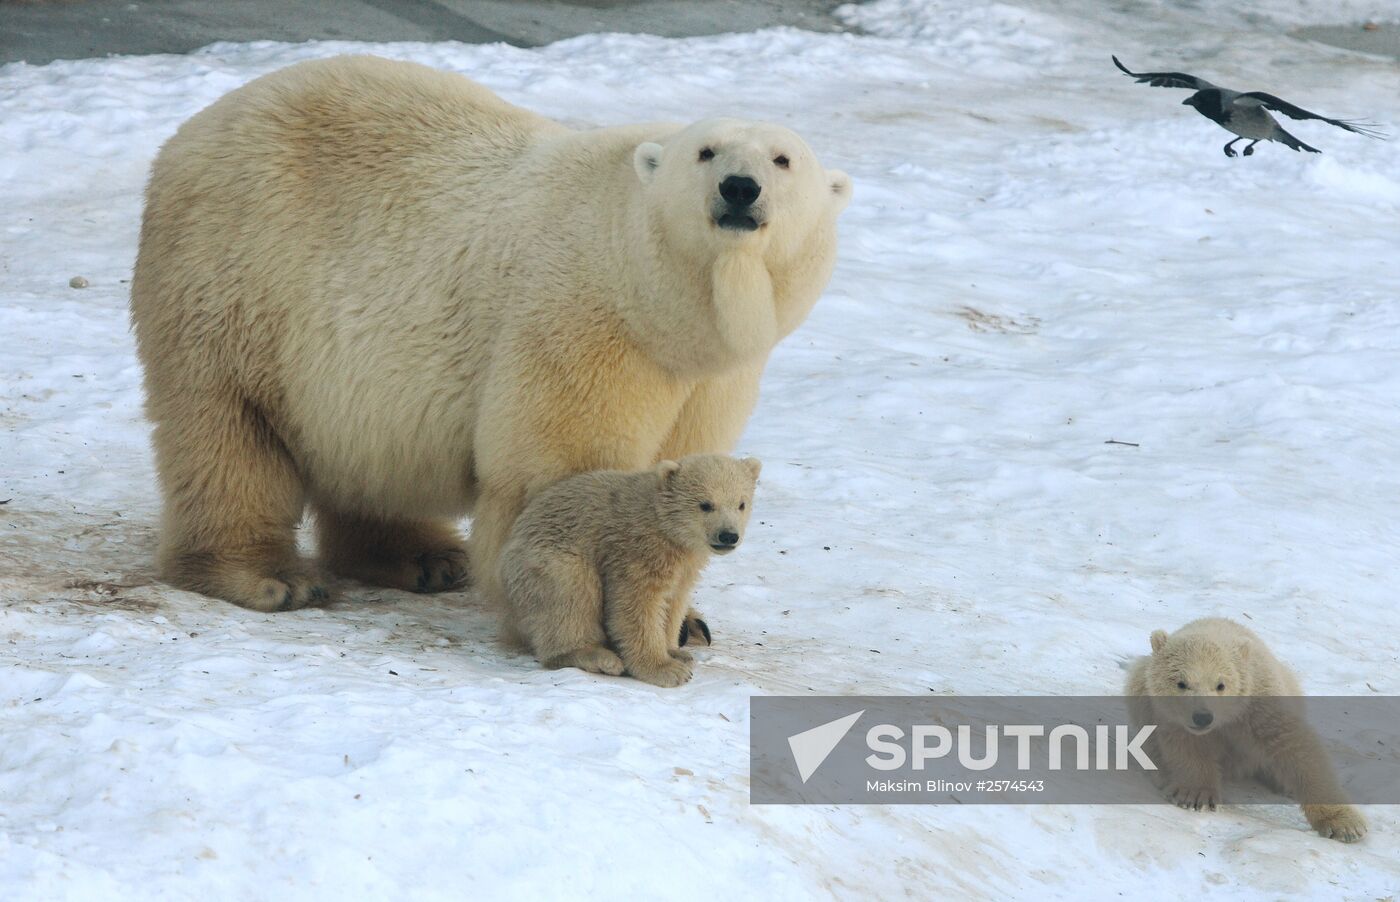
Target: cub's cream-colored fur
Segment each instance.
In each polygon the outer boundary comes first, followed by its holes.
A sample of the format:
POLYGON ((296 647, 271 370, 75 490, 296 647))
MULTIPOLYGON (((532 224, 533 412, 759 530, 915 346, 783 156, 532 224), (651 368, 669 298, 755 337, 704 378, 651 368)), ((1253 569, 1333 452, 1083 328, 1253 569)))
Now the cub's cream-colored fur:
POLYGON ((1159 725, 1143 746, 1158 767, 1157 779, 1168 798, 1183 808, 1215 808, 1219 801, 1222 776, 1256 777, 1299 801, 1309 824, 1323 836, 1351 843, 1364 837, 1367 828, 1363 816, 1347 802, 1321 741, 1305 719, 1300 687, 1293 673, 1272 654, 1259 637, 1239 623, 1223 618, 1205 618, 1189 623, 1171 635, 1159 629, 1150 635, 1151 656, 1139 659, 1130 671, 1126 690, 1131 718, 1136 726, 1151 723, 1159 725))
POLYGON ((728 554, 741 542, 751 511, 759 460, 699 455, 661 463, 652 470, 592 472, 571 477, 538 494, 517 520, 501 556, 501 574, 507 602, 504 624, 507 635, 529 648, 546 667, 578 667, 588 671, 618 675, 624 672, 656 685, 673 687, 691 679, 693 657, 679 647, 691 587, 711 554, 728 554))
POLYGON ((143 364, 164 508, 159 564, 168 582, 261 610, 296 608, 327 596, 320 571, 297 556, 292 533, 308 502, 315 513, 321 559, 333 572, 371 582, 428 592, 458 585, 467 577, 467 554, 453 520, 472 513, 472 575, 489 598, 499 601, 497 558, 512 524, 531 494, 570 474, 605 468, 635 469, 689 453, 729 451, 752 409, 767 354, 805 318, 830 276, 836 249, 835 219, 851 195, 846 175, 823 169, 800 137, 782 127, 733 119, 575 131, 507 103, 461 76, 372 57, 342 57, 296 65, 253 81, 194 116, 165 144, 153 166, 132 289, 132 314, 143 364), (752 178, 760 190, 751 231, 719 227, 720 183, 733 174, 752 178))

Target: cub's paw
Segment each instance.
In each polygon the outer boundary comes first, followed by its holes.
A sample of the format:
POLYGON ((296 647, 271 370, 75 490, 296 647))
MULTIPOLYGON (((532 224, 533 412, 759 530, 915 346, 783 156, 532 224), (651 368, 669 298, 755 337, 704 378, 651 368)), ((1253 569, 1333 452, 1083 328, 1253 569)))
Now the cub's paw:
POLYGON ((449 549, 421 554, 416 558, 419 570, 416 583, 415 591, 422 593, 432 593, 446 591, 461 587, 466 584, 468 575, 468 559, 466 551, 461 549, 449 549))
POLYGON ((635 678, 651 684, 665 688, 673 688, 684 684, 692 678, 693 668, 690 662, 668 656, 664 661, 644 666, 629 667, 629 671, 635 678))
POLYGON ((1199 810, 1205 809, 1215 810, 1220 800, 1220 792, 1218 786, 1174 785, 1166 787, 1165 794, 1169 801, 1184 809, 1199 810))
POLYGON ((614 651, 600 645, 583 649, 579 649, 546 662, 546 666, 552 668, 574 667, 588 672, 608 675, 621 676, 625 670, 624 662, 614 651))
POLYGON ((1308 822, 1321 836, 1348 843, 1357 842, 1367 834, 1367 824, 1360 812, 1350 805, 1308 805, 1303 807, 1308 822))
POLYGON ((683 647, 688 644, 698 646, 702 645, 707 647, 712 645, 711 632, 706 622, 697 612, 692 609, 687 614, 681 625, 677 645, 683 647))
POLYGON ((280 578, 270 577, 259 580, 247 600, 234 600, 245 607, 262 612, 280 612, 327 604, 332 598, 331 590, 316 576, 308 574, 289 574, 280 578))

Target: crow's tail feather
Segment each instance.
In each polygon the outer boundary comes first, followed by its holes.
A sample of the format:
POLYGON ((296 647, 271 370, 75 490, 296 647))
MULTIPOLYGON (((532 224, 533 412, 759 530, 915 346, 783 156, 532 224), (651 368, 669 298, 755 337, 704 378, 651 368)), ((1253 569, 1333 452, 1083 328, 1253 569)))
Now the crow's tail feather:
POLYGON ((1306 151, 1312 153, 1321 153, 1321 151, 1308 145, 1289 133, 1281 127, 1277 127, 1273 139, 1296 151, 1306 151))

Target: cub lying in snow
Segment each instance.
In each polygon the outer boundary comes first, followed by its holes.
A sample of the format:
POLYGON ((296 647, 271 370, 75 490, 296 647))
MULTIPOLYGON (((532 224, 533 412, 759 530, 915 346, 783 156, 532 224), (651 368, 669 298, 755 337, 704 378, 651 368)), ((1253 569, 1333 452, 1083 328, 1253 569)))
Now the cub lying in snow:
MULTIPOLYGON (((517 520, 502 553, 500 575, 506 600, 505 637, 528 647, 546 668, 572 667, 619 676, 624 671, 646 682, 673 688, 692 677, 692 656, 684 650, 689 590, 710 554, 727 554, 738 546, 750 515, 759 460, 697 454, 641 471, 597 471, 570 477, 539 493, 517 520)), ((698 621, 708 645, 708 626, 698 621)))
POLYGON ((1305 720, 1299 684, 1287 667, 1274 657, 1259 637, 1243 626, 1224 618, 1204 618, 1189 623, 1171 635, 1159 629, 1150 635, 1152 655, 1139 659, 1131 670, 1126 688, 1130 717, 1136 727, 1148 722, 1159 725, 1144 746, 1158 768, 1158 781, 1169 800, 1184 808, 1215 808, 1220 799, 1221 774, 1256 777, 1298 800, 1310 825, 1323 836, 1351 843, 1364 837, 1367 828, 1364 818, 1345 798, 1320 739, 1305 720))

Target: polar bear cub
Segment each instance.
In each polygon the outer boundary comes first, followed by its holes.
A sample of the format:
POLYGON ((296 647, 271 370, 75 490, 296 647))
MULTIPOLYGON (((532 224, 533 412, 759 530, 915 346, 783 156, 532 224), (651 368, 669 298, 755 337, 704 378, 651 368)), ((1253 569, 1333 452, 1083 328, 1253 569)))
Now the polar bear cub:
POLYGON ((1158 727, 1144 745, 1159 768, 1157 780, 1169 800, 1186 809, 1216 808, 1222 776, 1258 777, 1299 801, 1309 824, 1322 836, 1352 843, 1364 837, 1367 827, 1364 818, 1345 798, 1321 741, 1304 717, 1302 692, 1292 672, 1274 656, 1259 637, 1239 623, 1223 618, 1203 618, 1187 624, 1171 635, 1159 629, 1150 635, 1151 656, 1139 659, 1131 670, 1126 688, 1130 717, 1136 727, 1150 722, 1158 727))
POLYGON ((716 455, 694 455, 638 471, 596 471, 568 478, 539 493, 519 517, 502 552, 500 575, 506 598, 506 634, 526 645, 547 668, 577 667, 587 671, 617 675, 625 673, 658 686, 675 687, 692 677, 692 656, 681 649, 689 589, 711 554, 728 554, 739 545, 749 519, 760 461, 716 455))

